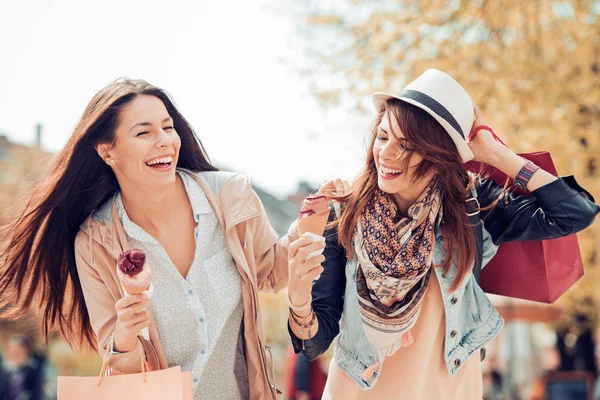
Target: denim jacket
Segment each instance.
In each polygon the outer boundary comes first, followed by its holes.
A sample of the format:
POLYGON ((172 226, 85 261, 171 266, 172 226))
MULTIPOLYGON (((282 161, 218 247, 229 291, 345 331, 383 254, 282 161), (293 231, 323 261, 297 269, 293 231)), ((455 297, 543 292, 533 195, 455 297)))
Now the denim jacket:
MULTIPOLYGON (((312 286, 312 305, 319 323, 319 330, 311 340, 300 340, 288 329, 296 352, 302 352, 311 360, 325 352, 335 338, 334 359, 338 367, 343 371, 363 390, 368 390, 376 384, 381 367, 381 363, 368 381, 362 378, 364 371, 379 361, 376 349, 366 338, 359 309, 356 285, 357 256, 349 262, 343 248, 338 243, 336 230, 326 232, 324 271, 319 279, 312 286)), ((589 193, 579 186, 573 177, 569 176, 557 180, 534 191, 532 196, 518 196, 509 192, 494 208, 480 211, 483 224, 483 250, 480 261, 483 268, 495 254, 500 243, 509 241, 540 240, 561 237, 576 233, 591 225, 600 209, 589 193)), ((455 264, 446 276, 441 268, 434 268, 442 293, 446 318, 446 333, 444 347, 444 358, 450 376, 455 374, 470 356, 491 341, 500 331, 504 322, 471 273, 463 281, 455 292, 449 292, 457 271, 455 264)), ((502 188, 490 180, 483 180, 476 185, 477 196, 482 209, 490 205, 500 196, 502 188)), ((441 226, 437 226, 433 263, 438 264, 445 258, 441 226)))

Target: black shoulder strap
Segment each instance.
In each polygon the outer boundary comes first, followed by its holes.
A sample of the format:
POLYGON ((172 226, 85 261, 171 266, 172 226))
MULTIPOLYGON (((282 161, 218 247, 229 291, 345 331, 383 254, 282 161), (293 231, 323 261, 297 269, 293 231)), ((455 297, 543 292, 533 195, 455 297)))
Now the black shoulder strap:
MULTIPOLYGON (((472 227, 475 238, 476 246, 476 250, 473 269, 473 273, 476 280, 479 283, 482 266, 483 256, 483 236, 482 225, 480 215, 480 205, 477 198, 477 193, 474 187, 471 191, 471 197, 466 202, 465 207, 467 214, 469 217, 469 221, 472 227)), ((483 361, 486 357, 486 348, 480 348, 480 360, 483 361)))
POLYGON ((470 224, 472 227, 475 238, 476 246, 476 250, 474 262, 473 273, 477 282, 479 282, 482 265, 483 251, 483 234, 479 208, 480 206, 477 197, 477 193, 474 187, 471 191, 471 197, 466 201, 465 208, 468 216, 470 224))

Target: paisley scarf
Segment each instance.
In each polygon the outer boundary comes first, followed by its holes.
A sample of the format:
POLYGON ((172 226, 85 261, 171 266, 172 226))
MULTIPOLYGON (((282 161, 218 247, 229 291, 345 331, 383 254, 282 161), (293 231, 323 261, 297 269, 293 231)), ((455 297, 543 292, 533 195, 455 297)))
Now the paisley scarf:
MULTIPOLYGON (((433 181, 420 197, 409 209, 406 217, 396 217, 390 196, 378 188, 360 215, 353 240, 355 249, 358 256, 357 283, 360 311, 365 324, 378 331, 400 334, 408 333, 417 321, 430 276, 435 244, 434 226, 441 217, 441 196, 437 181, 433 181)), ((412 336, 408 335, 411 339, 406 345, 412 343, 412 336)))

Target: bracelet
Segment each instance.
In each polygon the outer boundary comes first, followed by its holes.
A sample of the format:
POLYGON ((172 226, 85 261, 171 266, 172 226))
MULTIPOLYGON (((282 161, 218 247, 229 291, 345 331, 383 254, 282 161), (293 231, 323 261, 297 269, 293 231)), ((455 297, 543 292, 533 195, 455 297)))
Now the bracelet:
POLYGON ((312 328, 313 327, 316 320, 316 316, 314 312, 311 307, 311 309, 310 313, 308 316, 304 317, 298 316, 294 311, 290 309, 291 315, 294 322, 295 323, 301 328, 300 333, 300 335, 304 335, 304 329, 308 329, 308 340, 312 339, 311 327, 312 328), (308 324, 304 324, 299 321, 298 318, 305 319, 309 317, 312 317, 308 324))
POLYGON ((306 315, 300 315, 293 310, 291 309, 289 309, 293 317, 298 318, 305 320, 310 317, 311 317, 313 311, 311 307, 306 315))
POLYGON ((312 295, 309 295, 307 302, 300 306, 297 306, 292 303, 288 292, 287 297, 287 302, 290 309, 294 311, 302 313, 302 312, 307 311, 311 309, 312 297, 312 295))
POLYGON ((114 355, 121 354, 123 353, 115 350, 114 349, 114 333, 113 333, 110 338, 109 349, 111 355, 114 355))
POLYGON ((514 180, 514 185, 518 188, 524 191, 527 190, 527 185, 529 181, 535 172, 541 168, 529 160, 528 159, 524 166, 523 166, 514 180))

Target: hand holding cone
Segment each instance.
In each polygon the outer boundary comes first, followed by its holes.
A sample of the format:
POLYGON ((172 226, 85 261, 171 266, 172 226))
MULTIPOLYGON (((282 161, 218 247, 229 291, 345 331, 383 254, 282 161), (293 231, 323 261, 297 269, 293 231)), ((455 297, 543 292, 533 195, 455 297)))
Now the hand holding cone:
MULTIPOLYGON (((146 261, 146 256, 144 252, 138 249, 123 251, 118 257, 116 270, 123 289, 127 295, 134 295, 146 293, 150 299, 153 293, 152 278, 152 273, 150 268, 146 261)), ((148 328, 144 328, 139 334, 147 340, 149 340, 149 333, 148 328)))

